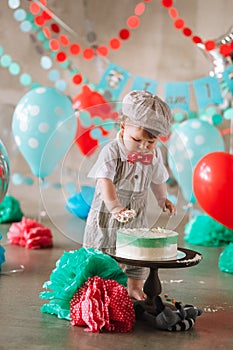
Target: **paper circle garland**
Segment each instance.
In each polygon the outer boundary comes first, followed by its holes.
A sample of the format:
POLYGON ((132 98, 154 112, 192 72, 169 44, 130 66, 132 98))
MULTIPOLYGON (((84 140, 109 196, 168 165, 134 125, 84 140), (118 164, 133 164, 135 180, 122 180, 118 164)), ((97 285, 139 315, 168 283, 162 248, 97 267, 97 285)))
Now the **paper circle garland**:
POLYGON ((19 81, 21 85, 26 86, 30 86, 32 83, 32 77, 28 73, 24 73, 20 74, 21 70, 21 68, 19 64, 13 61, 11 56, 7 54, 4 54, 4 50, 2 46, 0 46, 0 66, 4 67, 2 68, 7 68, 10 74, 14 76, 20 75, 19 76, 19 81))
MULTIPOLYGON (((185 21, 183 18, 179 17, 179 13, 177 9, 173 6, 173 0, 161 0, 161 2, 162 6, 168 9, 168 13, 170 17, 174 20, 174 24, 173 22, 175 28, 182 31, 183 35, 188 36, 186 37, 191 37, 192 42, 195 44, 203 44, 206 51, 211 51, 215 49, 216 48, 216 44, 215 40, 208 40, 204 41, 200 36, 194 35, 191 29, 191 28, 185 26, 185 21)), ((233 45, 231 42, 230 44, 226 43, 222 43, 219 47, 219 52, 224 56, 230 56, 233 50, 233 45)))
MULTIPOLYGON (((91 60, 96 56, 94 55, 107 56, 109 53, 109 49, 118 50, 121 46, 121 40, 128 40, 130 37, 130 30, 138 28, 140 24, 140 17, 144 13, 146 5, 151 0, 140 2, 135 6, 134 11, 134 15, 129 16, 126 21, 127 28, 123 28, 119 30, 119 36, 117 37, 110 38, 107 45, 96 46, 96 48, 91 47, 87 47, 82 49, 79 43, 69 43, 69 39, 64 35, 57 38, 58 43, 55 44, 52 34, 59 34, 61 30, 60 24, 54 22, 50 24, 50 29, 46 22, 56 18, 53 13, 50 9, 46 7, 46 3, 42 6, 38 3, 31 3, 29 8, 32 15, 34 15, 34 21, 37 26, 43 27, 42 29, 47 38, 50 39, 49 45, 52 51, 57 51, 59 42, 61 46, 69 46, 69 50, 72 55, 76 55, 81 54, 85 60, 91 60), (45 10, 41 11, 45 6, 45 10)), ((88 41, 92 42, 96 39, 96 35, 94 32, 94 38, 90 31, 88 41), (91 41, 90 36, 92 36, 91 41)))

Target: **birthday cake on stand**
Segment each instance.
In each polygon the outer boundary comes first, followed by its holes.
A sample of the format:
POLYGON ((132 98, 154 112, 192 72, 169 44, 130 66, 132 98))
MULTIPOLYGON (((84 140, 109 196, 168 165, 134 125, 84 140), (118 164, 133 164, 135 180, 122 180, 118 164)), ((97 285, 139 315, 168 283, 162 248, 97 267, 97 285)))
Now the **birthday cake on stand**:
POLYGON ((178 233, 174 231, 161 228, 142 228, 126 229, 124 228, 117 231, 116 246, 116 255, 130 259, 142 260, 149 261, 160 261, 176 259, 177 257, 177 251, 178 233))

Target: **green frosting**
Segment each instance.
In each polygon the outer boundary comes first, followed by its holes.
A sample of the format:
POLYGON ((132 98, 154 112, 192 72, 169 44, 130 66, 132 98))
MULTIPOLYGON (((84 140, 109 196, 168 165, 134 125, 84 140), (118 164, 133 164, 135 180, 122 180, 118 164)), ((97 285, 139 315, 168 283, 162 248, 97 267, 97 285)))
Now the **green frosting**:
POLYGON ((169 236, 171 237, 155 238, 141 238, 129 235, 123 234, 118 232, 117 235, 117 245, 122 246, 126 245, 130 246, 134 246, 142 248, 158 248, 167 246, 173 244, 177 244, 178 236, 179 235, 169 236))
POLYGON ((229 273, 233 273, 233 243, 230 243, 223 251, 220 255, 218 265, 221 271, 229 273))
POLYGON ((18 200, 11 196, 7 195, 6 195, 2 202, 0 204, 0 223, 15 222, 21 221, 22 217, 23 217, 23 213, 21 210, 20 205, 18 200))
POLYGON ((188 243, 204 246, 215 247, 224 245, 228 244, 233 241, 233 230, 230 229, 219 223, 206 214, 204 214, 196 217, 186 224, 184 231, 184 238, 188 243))

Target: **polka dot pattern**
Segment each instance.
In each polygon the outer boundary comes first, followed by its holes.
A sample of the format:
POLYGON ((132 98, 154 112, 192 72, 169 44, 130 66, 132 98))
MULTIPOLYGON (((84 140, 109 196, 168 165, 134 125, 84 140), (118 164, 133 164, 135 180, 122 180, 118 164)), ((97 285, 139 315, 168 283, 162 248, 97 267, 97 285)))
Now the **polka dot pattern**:
POLYGON ((87 282, 75 293, 70 303, 70 310, 71 324, 77 326, 89 326, 86 330, 94 333, 99 332, 104 330, 112 332, 126 332, 131 331, 135 322, 135 314, 132 300, 131 300, 125 287, 124 287, 115 280, 105 280, 97 276, 89 278, 87 282))
POLYGON ((45 87, 40 87, 31 90, 21 98, 14 111, 12 127, 13 132, 17 146, 28 163, 34 175, 44 177, 48 175, 53 169, 57 163, 63 156, 75 136, 77 125, 76 119, 72 103, 68 97, 63 95, 53 88, 45 87))
POLYGON ((192 191, 192 177, 194 168, 199 160, 208 153, 218 151, 224 150, 224 141, 217 128, 213 125, 206 121, 194 119, 195 120, 188 120, 183 122, 173 131, 169 140, 168 155, 168 163, 174 177, 180 186, 182 190, 184 197, 187 201, 195 202, 195 200, 192 191))

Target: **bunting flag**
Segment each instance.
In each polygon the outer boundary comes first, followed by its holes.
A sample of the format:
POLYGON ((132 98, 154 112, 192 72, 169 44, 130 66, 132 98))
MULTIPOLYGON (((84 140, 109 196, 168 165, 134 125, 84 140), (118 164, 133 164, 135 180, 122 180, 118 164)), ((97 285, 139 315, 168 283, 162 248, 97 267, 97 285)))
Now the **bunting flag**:
POLYGON ((223 73, 223 79, 225 83, 226 83, 228 87, 232 94, 233 92, 233 65, 232 65, 227 68, 226 69, 223 73))
POLYGON ((223 103, 223 100, 219 83, 216 77, 203 77, 205 78, 198 79, 193 81, 193 85, 199 109, 205 108, 207 105, 212 104, 219 104, 223 103))
POLYGON ((165 86, 165 101, 167 102, 171 109, 181 109, 187 112, 189 111, 190 99, 190 87, 188 82, 167 82, 165 86))
POLYGON ((134 90, 143 90, 148 91, 153 94, 155 94, 157 90, 158 82, 154 80, 151 79, 138 76, 136 76, 133 81, 131 89, 134 90))
MULTIPOLYGON (((203 109, 212 104, 218 105, 223 103, 223 99, 220 82, 217 78, 208 76, 188 82, 166 82, 164 85, 164 99, 172 110, 178 109, 188 113, 190 112, 190 103, 191 105, 190 97, 191 87, 193 87, 196 100, 199 110, 203 109)), ((127 70, 113 63, 109 63, 97 87, 106 98, 111 101, 117 100, 131 75, 127 70)), ((146 90, 154 94, 156 93, 159 82, 145 77, 135 76, 131 87, 132 90, 146 90)), ((230 91, 233 92, 233 66, 230 66, 224 71, 223 76, 224 81, 230 91)))
POLYGON ((105 96, 107 95, 110 100, 117 100, 120 94, 129 78, 130 75, 128 71, 119 66, 112 63, 111 62, 108 66, 99 83, 96 88, 103 91, 105 96))

